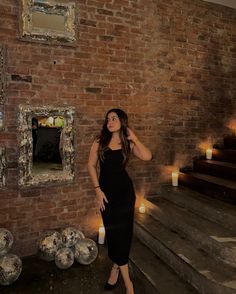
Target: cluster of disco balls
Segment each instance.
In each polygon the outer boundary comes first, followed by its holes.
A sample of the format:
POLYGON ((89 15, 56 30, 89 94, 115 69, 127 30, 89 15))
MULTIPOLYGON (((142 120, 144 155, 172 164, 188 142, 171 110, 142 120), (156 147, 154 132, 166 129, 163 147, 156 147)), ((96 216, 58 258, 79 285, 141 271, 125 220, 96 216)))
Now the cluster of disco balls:
POLYGON ((13 242, 13 237, 12 233, 8 230, 4 228, 0 228, 0 285, 2 285, 6 286, 11 284, 16 281, 21 273, 22 269, 22 262, 20 258, 17 255, 11 254, 9 252, 12 246, 13 242))
POLYGON ((92 239, 86 238, 82 232, 72 226, 67 228, 63 229, 61 233, 57 231, 53 230, 47 231, 42 234, 39 240, 39 254, 40 258, 44 260, 49 261, 55 260, 56 266, 61 269, 67 269, 73 265, 75 259, 79 263, 83 265, 87 265, 93 262, 96 258, 98 253, 98 249, 96 243, 92 239))

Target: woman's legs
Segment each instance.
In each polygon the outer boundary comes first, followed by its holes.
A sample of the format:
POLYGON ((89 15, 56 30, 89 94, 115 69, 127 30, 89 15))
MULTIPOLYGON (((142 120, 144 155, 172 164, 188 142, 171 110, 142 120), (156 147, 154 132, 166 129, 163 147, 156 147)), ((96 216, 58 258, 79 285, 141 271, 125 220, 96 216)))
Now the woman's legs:
POLYGON ((118 278, 119 272, 119 267, 118 265, 114 263, 112 267, 108 281, 108 284, 112 285, 116 284, 118 278))
POLYGON ((128 264, 124 264, 126 265, 123 265, 119 267, 122 275, 122 279, 123 278, 126 289, 126 294, 134 294, 133 284, 130 278, 128 264))
POLYGON ((126 289, 126 294, 134 294, 133 284, 130 278, 128 264, 122 265, 123 266, 118 266, 118 265, 114 263, 112 267, 108 281, 108 284, 113 285, 115 285, 117 282, 119 274, 119 271, 121 271, 122 277, 123 278, 126 289))

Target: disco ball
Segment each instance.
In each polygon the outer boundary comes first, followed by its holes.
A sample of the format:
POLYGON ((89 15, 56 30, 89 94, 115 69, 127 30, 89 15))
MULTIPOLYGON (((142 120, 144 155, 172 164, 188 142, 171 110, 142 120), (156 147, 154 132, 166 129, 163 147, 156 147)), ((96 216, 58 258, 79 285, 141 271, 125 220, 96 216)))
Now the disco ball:
POLYGON ((80 231, 78 229, 71 227, 67 227, 69 228, 66 228, 61 232, 62 240, 66 247, 71 247, 75 245, 77 241, 85 238, 84 234, 80 231))
POLYGON ((0 256, 2 256, 6 254, 11 248, 13 243, 13 236, 10 231, 4 228, 0 228, 0 256))
POLYGON ((93 240, 87 238, 77 241, 77 243, 75 245, 75 260, 81 264, 86 265, 92 263, 96 258, 98 254, 98 249, 96 244, 93 240))
POLYGON ((45 231, 40 238, 39 243, 39 255, 43 260, 50 261, 54 260, 55 255, 59 248, 60 249, 62 246, 62 241, 60 233, 56 231, 45 231))
POLYGON ((72 265, 74 262, 74 255, 73 251, 69 248, 62 248, 58 250, 55 256, 55 262, 57 267, 61 269, 67 269, 72 266, 72 265))
POLYGON ((18 256, 11 254, 7 254, 7 255, 0 257, 0 285, 9 285, 16 281, 21 273, 22 269, 22 264, 21 260, 18 256))

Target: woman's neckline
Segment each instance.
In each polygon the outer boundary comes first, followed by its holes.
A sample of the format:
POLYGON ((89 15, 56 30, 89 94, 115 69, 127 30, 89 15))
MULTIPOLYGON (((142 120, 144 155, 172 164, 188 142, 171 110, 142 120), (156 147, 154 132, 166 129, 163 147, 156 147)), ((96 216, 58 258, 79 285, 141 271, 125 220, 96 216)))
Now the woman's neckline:
POLYGON ((115 151, 122 150, 122 148, 117 149, 113 149, 108 146, 108 147, 111 151, 115 151))

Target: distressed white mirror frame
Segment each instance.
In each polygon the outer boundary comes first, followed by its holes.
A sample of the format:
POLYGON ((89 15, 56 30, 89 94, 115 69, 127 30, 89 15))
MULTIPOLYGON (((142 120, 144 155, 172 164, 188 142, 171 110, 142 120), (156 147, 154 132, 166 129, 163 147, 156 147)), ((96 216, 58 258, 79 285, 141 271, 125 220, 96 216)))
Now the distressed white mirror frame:
POLYGON ((5 179, 6 169, 6 162, 5 151, 5 147, 0 147, 0 188, 4 187, 6 183, 6 177, 5 179))
POLYGON ((5 98, 6 80, 6 46, 2 44, 0 44, 0 131, 4 130, 4 108, 5 98))
POLYGON ((57 44, 74 45, 76 41, 76 7, 75 2, 70 2, 64 3, 60 1, 55 1, 49 0, 45 1, 39 0, 20 0, 21 5, 20 8, 20 36, 22 40, 30 41, 34 41, 53 44, 57 44), (36 24, 36 19, 40 20, 36 24), (54 24, 58 21, 58 25, 54 24))
POLYGON ((75 111, 73 107, 56 107, 47 105, 42 107, 25 105, 19 105, 18 125, 19 145, 19 185, 22 186, 38 185, 48 183, 73 181, 74 177, 74 162, 75 158, 74 145, 74 131, 73 127, 75 111), (64 117, 65 124, 63 130, 64 135, 63 144, 63 168, 60 172, 53 174, 46 171, 44 173, 36 174, 32 172, 33 164, 33 150, 32 127, 32 118, 35 117, 43 117, 43 116, 47 117, 54 116, 60 116, 64 117))
POLYGON ((5 100, 5 96, 6 78, 6 72, 5 68, 6 60, 6 46, 1 44, 0 45, 0 105, 4 104, 5 100))

